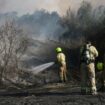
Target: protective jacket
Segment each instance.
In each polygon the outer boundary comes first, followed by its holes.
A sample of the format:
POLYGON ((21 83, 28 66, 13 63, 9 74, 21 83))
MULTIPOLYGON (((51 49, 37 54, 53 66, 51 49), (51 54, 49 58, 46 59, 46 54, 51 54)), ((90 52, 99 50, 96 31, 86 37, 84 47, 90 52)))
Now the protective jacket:
POLYGON ((64 54, 65 53, 58 53, 57 56, 58 63, 65 64, 66 62, 66 58, 64 54))

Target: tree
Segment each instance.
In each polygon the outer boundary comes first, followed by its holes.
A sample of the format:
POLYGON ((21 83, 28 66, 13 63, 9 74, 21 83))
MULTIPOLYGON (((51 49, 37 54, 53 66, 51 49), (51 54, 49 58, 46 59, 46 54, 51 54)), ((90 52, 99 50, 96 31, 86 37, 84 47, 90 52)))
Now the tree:
POLYGON ((0 32, 0 81, 2 84, 2 80, 5 76, 6 77, 7 74, 11 74, 17 72, 19 68, 17 67, 19 67, 19 63, 23 54, 24 54, 27 48, 28 43, 28 39, 24 34, 23 30, 18 28, 14 23, 15 22, 6 22, 2 27, 1 25, 0 32))

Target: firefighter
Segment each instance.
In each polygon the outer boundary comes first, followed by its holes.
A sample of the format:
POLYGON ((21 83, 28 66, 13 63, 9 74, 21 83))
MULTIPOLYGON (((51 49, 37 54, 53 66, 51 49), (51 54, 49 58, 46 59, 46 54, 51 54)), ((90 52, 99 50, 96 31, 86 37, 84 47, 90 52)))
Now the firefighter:
POLYGON ((60 80, 62 82, 66 82, 67 80, 67 75, 66 62, 66 57, 64 53, 62 52, 62 48, 58 47, 56 48, 57 56, 57 62, 59 66, 60 72, 59 70, 60 80))
POLYGON ((84 46, 80 49, 81 63, 81 92, 84 93, 85 93, 89 92, 93 95, 97 94, 96 84, 95 77, 95 58, 98 57, 98 52, 96 48, 92 45, 91 46, 91 42, 88 41, 87 43, 83 45, 84 46))

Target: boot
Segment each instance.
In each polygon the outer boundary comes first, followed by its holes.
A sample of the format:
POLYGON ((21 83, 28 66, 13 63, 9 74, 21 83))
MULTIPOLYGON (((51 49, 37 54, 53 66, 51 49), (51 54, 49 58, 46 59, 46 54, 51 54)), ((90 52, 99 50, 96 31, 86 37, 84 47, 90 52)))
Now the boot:
POLYGON ((98 94, 96 90, 95 89, 91 91, 92 96, 93 95, 97 95, 98 94))

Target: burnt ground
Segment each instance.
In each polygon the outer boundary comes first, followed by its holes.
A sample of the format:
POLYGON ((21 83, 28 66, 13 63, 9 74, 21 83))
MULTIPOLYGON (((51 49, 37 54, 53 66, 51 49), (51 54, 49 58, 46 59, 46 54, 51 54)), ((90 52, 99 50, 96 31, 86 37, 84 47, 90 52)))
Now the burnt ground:
POLYGON ((96 96, 88 95, 83 95, 80 93, 80 89, 79 85, 74 85, 74 84, 70 82, 65 84, 63 83, 58 83, 46 84, 46 85, 35 88, 25 89, 16 90, 15 87, 13 90, 12 88, 10 89, 5 90, 1 89, 0 92, 0 105, 105 105, 105 93, 100 93, 96 96))

